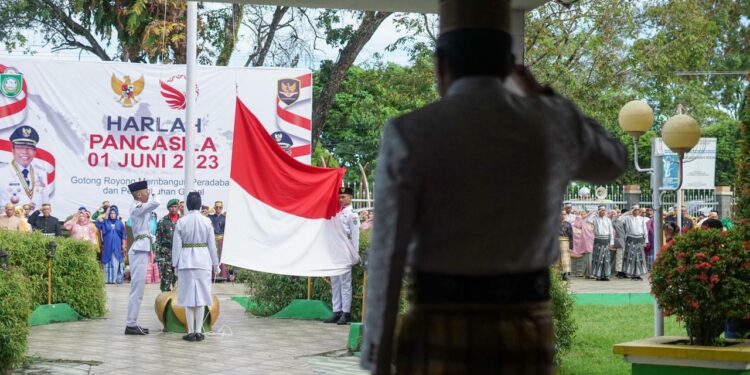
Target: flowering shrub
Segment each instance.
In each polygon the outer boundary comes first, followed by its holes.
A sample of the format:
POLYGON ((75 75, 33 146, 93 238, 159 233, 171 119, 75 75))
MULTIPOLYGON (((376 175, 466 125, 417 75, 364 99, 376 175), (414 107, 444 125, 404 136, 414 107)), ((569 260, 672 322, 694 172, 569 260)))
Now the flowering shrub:
POLYGON ((750 318, 750 245, 741 230, 733 231, 728 235, 717 230, 693 230, 663 246, 655 262, 651 276, 651 291, 658 302, 665 316, 673 315, 686 324, 690 338, 690 343, 700 345, 714 345, 723 330, 723 323, 728 318, 750 318))

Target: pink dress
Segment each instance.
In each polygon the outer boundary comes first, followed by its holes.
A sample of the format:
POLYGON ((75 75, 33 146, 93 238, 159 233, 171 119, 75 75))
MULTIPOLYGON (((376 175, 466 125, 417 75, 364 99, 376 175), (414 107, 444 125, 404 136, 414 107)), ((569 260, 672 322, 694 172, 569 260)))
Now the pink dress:
POLYGON ((97 233, 98 233, 94 224, 87 220, 85 222, 75 221, 72 219, 64 224, 64 227, 71 232, 71 237, 77 239, 91 242, 98 250, 98 242, 97 233))
POLYGON ((579 257, 587 253, 592 253, 594 240, 595 236, 592 228, 586 221, 577 216, 573 225, 573 250, 569 253, 574 257, 579 257))

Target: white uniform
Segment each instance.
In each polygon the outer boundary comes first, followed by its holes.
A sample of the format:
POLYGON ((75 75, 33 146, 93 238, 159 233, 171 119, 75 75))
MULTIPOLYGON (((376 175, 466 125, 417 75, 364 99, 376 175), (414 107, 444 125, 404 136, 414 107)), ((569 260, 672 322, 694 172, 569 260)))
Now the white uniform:
MULTIPOLYGON (((333 312, 341 312, 348 313, 351 311, 352 293, 352 274, 351 269, 342 275, 331 277, 332 297, 333 312)), ((350 249, 353 253, 358 255, 359 243, 359 220, 358 215, 354 213, 351 205, 347 205, 337 214, 337 218, 341 221, 342 225, 351 245, 350 249)))
POLYGON ((33 204, 36 210, 42 207, 41 205, 50 202, 50 191, 47 185, 47 173, 32 163, 27 169, 28 185, 23 175, 24 168, 13 161, 0 169, 0 204, 4 205, 8 203, 12 203, 16 205, 33 204))
POLYGON ((136 327, 138 315, 142 301, 146 276, 146 267, 148 263, 151 245, 155 240, 153 236, 150 232, 149 214, 159 206, 159 203, 153 195, 148 202, 144 203, 137 201, 134 202, 130 210, 130 219, 132 226, 134 241, 128 253, 128 258, 130 267, 131 281, 131 287, 129 296, 127 320, 126 325, 130 327, 136 327))
POLYGON ((201 215, 200 210, 192 210, 185 216, 179 219, 175 226, 172 243, 172 264, 177 270, 179 283, 177 305, 189 307, 208 306, 212 305, 211 288, 211 270, 219 265, 214 232, 210 219, 201 215))

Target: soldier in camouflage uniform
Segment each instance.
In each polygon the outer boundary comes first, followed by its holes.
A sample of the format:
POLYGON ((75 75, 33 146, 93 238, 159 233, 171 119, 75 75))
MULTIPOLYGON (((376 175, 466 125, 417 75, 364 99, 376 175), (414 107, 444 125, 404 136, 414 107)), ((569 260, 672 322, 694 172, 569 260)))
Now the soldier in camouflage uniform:
POLYGON ((157 240, 156 259, 161 277, 161 281, 160 288, 162 292, 167 291, 171 291, 177 280, 176 275, 172 267, 172 243, 175 224, 179 218, 179 199, 172 199, 168 201, 167 207, 170 212, 158 222, 157 227, 156 242, 157 240))

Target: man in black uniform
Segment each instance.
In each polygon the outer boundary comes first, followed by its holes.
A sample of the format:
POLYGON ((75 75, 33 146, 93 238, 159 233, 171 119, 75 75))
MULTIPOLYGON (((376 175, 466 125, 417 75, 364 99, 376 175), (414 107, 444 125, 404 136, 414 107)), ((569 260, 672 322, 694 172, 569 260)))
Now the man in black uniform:
POLYGON ((51 204, 43 204, 40 210, 35 211, 29 216, 28 221, 33 230, 39 230, 46 236, 61 236, 61 226, 58 218, 51 216, 51 204))

